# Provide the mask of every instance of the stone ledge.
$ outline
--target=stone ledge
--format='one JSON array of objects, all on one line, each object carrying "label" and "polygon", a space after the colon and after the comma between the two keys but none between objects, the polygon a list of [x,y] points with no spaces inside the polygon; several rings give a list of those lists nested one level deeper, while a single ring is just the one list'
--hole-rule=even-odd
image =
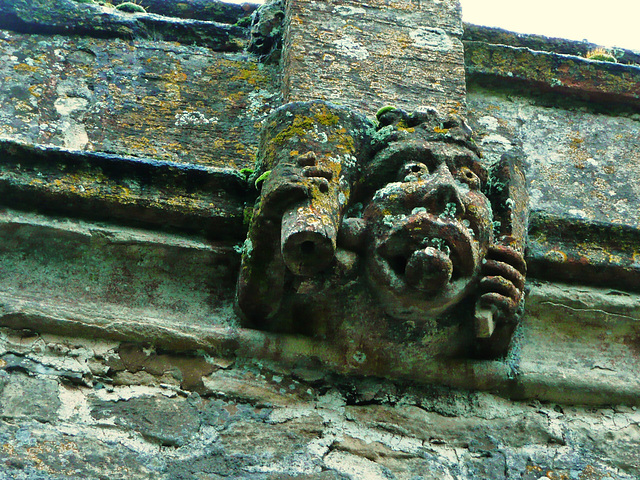
[{"label": "stone ledge", "polygon": [[0,170],[0,204],[16,208],[74,215],[87,218],[123,222],[129,224],[203,232],[210,238],[237,238],[243,235],[244,178],[236,171],[228,168],[206,167],[92,152],[68,150],[62,148],[29,145],[7,140],[0,140],[0,154],[3,160]]},{"label": "stone ledge", "polygon": [[528,48],[489,44],[476,41],[464,41],[467,80],[502,86],[521,84],[530,88],[538,94],[547,93],[566,95],[591,102],[617,104],[636,110],[640,110],[640,67],[636,66],[589,60],[581,57],[532,50]]},{"label": "stone ledge", "polygon": [[[216,244],[196,238],[122,227],[105,227],[99,224],[48,218],[24,213],[3,211],[0,215],[0,287],[10,298],[23,299],[15,302],[41,301],[45,304],[59,305],[62,310],[85,312],[87,316],[127,311],[122,318],[170,317],[179,322],[183,319],[207,323],[227,324],[233,296],[233,286],[240,261],[231,243],[221,242]],[[26,321],[23,326],[28,328],[32,322]]]},{"label": "stone ledge", "polygon": [[205,166],[244,168],[252,166],[257,148],[261,120],[280,103],[278,72],[276,66],[259,64],[253,57],[244,54],[216,52],[207,48],[157,40],[103,39],[86,36],[28,35],[0,30],[0,75],[4,80],[0,101],[4,107],[0,112],[0,137],[32,144],[63,146],[69,149],[95,151]]},{"label": "stone ledge", "polygon": [[640,243],[640,230],[631,226],[612,223],[585,222],[575,218],[554,216],[547,213],[533,212],[527,247],[527,262],[529,275],[536,278],[557,280],[565,282],[575,282],[585,285],[596,285],[636,292],[640,290],[640,261],[637,247]]},{"label": "stone ledge", "polygon": [[35,3],[24,0],[5,0],[0,5],[0,27],[24,33],[75,35],[83,35],[101,38],[160,38],[167,41],[178,41],[182,43],[194,43],[222,51],[239,51],[243,49],[248,37],[248,30],[240,27],[211,21],[175,18],[149,13],[128,13],[93,2],[77,2],[73,0],[51,0],[42,7]]},{"label": "stone ledge", "polygon": [[[596,44],[584,41],[577,41],[540,35],[516,33],[502,29],[465,23],[464,28],[463,41],[476,41],[496,45],[505,45],[515,47],[523,47],[538,51],[585,57],[587,53],[601,46]],[[640,53],[632,50],[617,48],[613,48],[614,55],[620,64],[640,64]]]},{"label": "stone ledge", "polygon": [[640,382],[636,373],[640,367],[640,303],[638,296],[608,290],[552,284],[533,283],[527,301],[527,311],[507,359],[493,361],[433,358],[414,345],[404,348],[392,342],[380,343],[378,351],[365,361],[354,361],[354,346],[348,337],[326,341],[309,337],[268,333],[237,327],[231,295],[222,296],[213,306],[217,311],[213,316],[192,312],[182,312],[156,306],[141,307],[77,298],[64,300],[69,292],[43,291],[26,292],[4,285],[0,295],[0,325],[14,329],[28,329],[36,332],[142,343],[173,351],[203,350],[217,356],[274,361],[286,368],[312,368],[348,375],[367,375],[425,384],[440,384],[452,387],[489,391],[517,399],[532,398],[569,404],[640,404]]}]

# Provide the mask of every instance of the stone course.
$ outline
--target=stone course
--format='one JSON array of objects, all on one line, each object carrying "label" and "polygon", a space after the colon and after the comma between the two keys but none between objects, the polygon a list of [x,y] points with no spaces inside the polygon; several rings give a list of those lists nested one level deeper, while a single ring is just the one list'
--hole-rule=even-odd
[{"label": "stone course", "polygon": [[315,376],[293,374],[273,364],[247,359],[227,360],[196,353],[187,357],[131,344],[2,330],[0,337],[0,479],[220,479],[225,478],[261,480],[310,479],[414,480],[430,478],[463,480],[492,479],[609,479],[632,480],[640,475],[637,443],[640,438],[640,414],[635,407],[589,408],[534,401],[514,402],[486,393],[431,387],[420,387],[372,378],[346,378],[326,373]]}]

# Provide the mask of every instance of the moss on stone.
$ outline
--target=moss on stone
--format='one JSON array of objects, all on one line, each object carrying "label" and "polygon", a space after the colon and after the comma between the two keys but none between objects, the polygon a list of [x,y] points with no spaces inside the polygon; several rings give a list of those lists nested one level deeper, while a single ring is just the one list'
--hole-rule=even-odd
[{"label": "moss on stone", "polygon": [[115,9],[127,13],[146,13],[146,9],[142,5],[132,2],[124,2],[115,6]]}]

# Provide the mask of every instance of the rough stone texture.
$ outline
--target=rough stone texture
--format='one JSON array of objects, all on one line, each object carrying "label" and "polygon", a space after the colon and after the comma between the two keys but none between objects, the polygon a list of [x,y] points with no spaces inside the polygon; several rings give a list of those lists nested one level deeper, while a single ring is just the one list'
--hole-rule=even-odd
[{"label": "rough stone texture", "polygon": [[147,12],[181,18],[186,18],[195,19],[233,24],[241,22],[244,18],[249,17],[260,5],[251,2],[237,3],[228,3],[217,0],[182,0],[178,2],[163,0],[144,0],[144,6]]},{"label": "rough stone texture", "polygon": [[[521,34],[501,29],[464,23],[463,41],[474,41],[497,45],[508,45],[514,47],[523,47],[538,51],[551,52],[561,54],[586,57],[587,53],[601,46],[584,41],[577,41],[560,38],[547,37],[539,35]],[[619,63],[628,64],[640,64],[640,52],[619,48],[609,49]]]},{"label": "rough stone texture", "polygon": [[[637,295],[604,288],[530,282],[527,311],[508,357],[495,361],[433,359],[411,325],[385,331],[383,321],[353,302],[333,340],[258,332],[238,327],[231,304],[241,228],[233,229],[224,243],[95,223],[2,211],[0,271],[0,323],[0,368],[0,480],[120,479],[371,480],[442,478],[452,480],[501,479],[639,479],[640,303]],[[119,221],[139,222],[145,215],[120,207],[162,200],[156,219],[166,212],[203,219],[209,202],[212,214],[240,219],[243,191],[218,210],[227,188],[205,193],[206,179],[219,174],[216,186],[234,177],[223,168],[252,166],[260,120],[281,100],[276,66],[262,66],[248,55],[216,52],[201,46],[175,43],[131,39],[131,34],[150,35],[150,25],[179,25],[171,19],[117,14],[96,18],[97,7],[59,0],[55,3],[89,14],[74,18],[75,37],[1,33],[0,52],[3,151],[1,204],[15,206],[34,180],[30,204],[49,202],[56,212],[76,215],[96,204]],[[637,280],[637,185],[638,118],[627,113],[637,107],[637,67],[616,66],[511,48],[479,47],[469,69],[472,76],[559,92],[595,100],[586,111],[543,107],[519,96],[472,93],[472,123],[488,162],[497,161],[508,149],[521,148],[526,154],[535,213],[528,257],[536,275],[571,273],[568,280],[608,280],[624,272]],[[465,113],[459,14],[456,2],[377,1],[368,4],[290,1],[291,18],[285,84],[290,95],[344,96],[345,102],[369,113],[389,102],[411,110],[424,102]],[[1,1],[17,29],[54,33],[68,25],[52,10],[46,19],[28,13],[46,11],[52,2]],[[608,100],[627,101],[626,116],[611,117]],[[84,157],[68,149],[121,153],[121,157]],[[131,169],[131,157],[151,157],[163,162],[141,161],[142,169]],[[168,172],[165,184],[178,180],[179,188],[163,192],[161,177]],[[105,167],[111,160],[127,166],[124,172]],[[593,226],[600,228],[584,242],[579,235]],[[375,18],[391,21],[382,36]],[[566,230],[558,217],[586,230]],[[68,150],[34,149],[37,144],[61,146]],[[398,19],[419,19],[420,26],[398,23]],[[122,199],[121,187],[132,189],[136,195]],[[587,270],[567,269],[584,259]],[[432,383],[479,391],[423,386]],[[147,171],[152,181],[134,184]],[[614,269],[598,278],[607,261]],[[196,202],[198,215],[183,206]],[[96,193],[84,199],[80,187]],[[594,115],[596,106],[610,115]],[[355,298],[347,287],[342,298]],[[335,26],[340,35],[322,29]]]},{"label": "rough stone texture", "polygon": [[74,223],[5,211],[0,216],[0,241],[1,245],[0,290],[3,295],[15,295],[23,304],[45,300],[41,305],[50,305],[60,313],[68,309],[81,316],[89,315],[97,308],[102,315],[125,318],[129,316],[161,318],[169,316],[174,320],[200,318],[202,323],[225,323],[233,298],[233,284],[239,264],[239,256],[233,249],[233,243],[211,245],[198,238],[148,232],[129,228],[109,229],[93,224]]},{"label": "rough stone texture", "polygon": [[157,41],[30,35],[0,31],[0,74],[5,79],[1,93],[0,136],[29,143],[62,146],[70,149],[108,152],[175,162],[222,167],[246,167],[253,163],[261,121],[274,105],[279,105],[279,88],[274,67],[265,66],[239,54],[221,53],[202,47]]},{"label": "rough stone texture", "polygon": [[640,175],[640,139],[638,135],[640,116],[613,116],[576,109],[569,110],[541,105],[524,96],[506,95],[481,89],[472,89],[469,94],[470,120],[485,157],[495,160],[521,143],[527,158],[527,180],[529,185],[532,210],[559,216],[569,216],[575,220],[623,225],[640,229],[640,214],[634,203],[640,196],[640,186],[636,180]]},{"label": "rough stone texture", "polygon": [[618,104],[636,111],[640,111],[640,65],[623,65],[614,63],[589,60],[577,56],[563,55],[532,50],[528,48],[488,44],[483,42],[467,41],[464,46],[465,64],[468,77],[484,83],[502,84],[521,83],[528,89],[534,88],[537,93],[551,92],[562,95],[568,95],[591,101]]},{"label": "rough stone texture", "polygon": [[[66,0],[4,0],[0,4],[0,27],[27,33],[61,34],[65,35],[76,34],[98,37],[143,38],[201,44],[222,51],[241,51],[246,43],[248,30],[239,26],[200,20],[173,18],[163,15],[172,15],[172,9],[167,9],[160,15],[116,9],[110,2]],[[217,9],[218,4],[211,2],[209,6],[223,14],[225,9]],[[235,16],[240,17],[239,11]]]},{"label": "rough stone texture", "polygon": [[[360,380],[321,376],[312,382],[268,364],[238,359],[232,363],[201,355],[188,357],[109,342],[48,335],[17,335],[15,331],[2,330],[0,337],[0,393],[4,404],[0,424],[0,479],[159,479],[334,480],[411,480],[426,478],[458,480],[547,478],[632,480],[640,475],[637,444],[640,439],[640,413],[633,407],[590,409],[552,404],[511,402],[489,394],[433,388],[424,389],[370,378]],[[179,373],[191,369],[207,386],[197,393],[180,385]],[[24,405],[41,405],[27,414],[3,401],[21,394],[32,399]],[[148,367],[146,379],[121,375],[134,367],[133,356]],[[27,370],[8,368],[10,356],[31,360]],[[82,374],[83,384],[70,384],[65,377],[70,370]],[[236,389],[220,388],[234,381]]]},{"label": "rough stone texture", "polygon": [[640,288],[640,276],[637,247],[640,234],[640,216],[636,205],[640,194],[638,182],[640,160],[639,119],[637,114],[614,116],[577,109],[565,109],[546,106],[524,96],[506,95],[475,88],[471,89],[468,97],[470,120],[486,158],[493,162],[505,153],[521,146],[526,156],[526,173],[530,196],[531,222],[529,255],[530,273],[547,278],[551,277],[634,290]]},{"label": "rough stone texture", "polygon": [[[0,264],[0,325],[13,328],[154,344],[159,348],[187,351],[200,350],[231,359],[237,356],[275,361],[307,378],[316,378],[319,369],[353,375],[370,375],[498,392],[505,396],[571,403],[616,403],[637,404],[640,398],[638,337],[639,302],[637,295],[585,288],[530,283],[527,312],[507,358],[489,361],[471,359],[467,351],[461,359],[434,355],[434,351],[445,352],[449,346],[410,322],[394,323],[370,308],[358,286],[348,284],[321,300],[334,308],[322,320],[331,322],[332,329],[317,337],[265,333],[241,327],[233,308],[235,275],[238,270],[240,245],[210,245],[197,239],[144,231],[6,212],[3,216]],[[201,381],[193,370],[172,359],[175,369],[164,356],[149,363],[129,348],[118,351],[123,363],[112,364],[114,382],[147,383],[152,375],[177,379],[182,388],[200,393],[209,389],[235,396],[239,390],[248,391],[236,379],[218,377]],[[4,365],[13,371],[36,370],[44,375],[51,373],[19,358],[7,357]],[[284,400],[256,384],[251,396],[256,403]],[[67,382],[83,384],[83,376],[69,366],[61,369]],[[200,363],[198,369],[211,372],[211,367]]]},{"label": "rough stone texture", "polygon": [[319,99],[336,102],[353,107],[365,113],[372,114],[385,105],[393,105],[410,111],[422,105],[439,108],[443,113],[465,113],[465,94],[463,53],[461,40],[462,28],[459,6],[456,1],[428,2],[414,2],[407,0],[377,0],[364,4],[360,2],[294,0],[287,3],[288,21],[285,26],[283,67],[285,72],[283,89],[285,101],[306,101]]},{"label": "rough stone texture", "polygon": [[238,238],[244,231],[244,203],[247,190],[246,177],[234,169],[209,167],[74,150],[57,147],[29,145],[9,140],[0,140],[0,154],[3,159],[0,169],[0,192],[4,205],[20,209],[30,209],[45,213],[66,214],[93,220],[104,220],[132,225],[185,231],[212,239]]}]

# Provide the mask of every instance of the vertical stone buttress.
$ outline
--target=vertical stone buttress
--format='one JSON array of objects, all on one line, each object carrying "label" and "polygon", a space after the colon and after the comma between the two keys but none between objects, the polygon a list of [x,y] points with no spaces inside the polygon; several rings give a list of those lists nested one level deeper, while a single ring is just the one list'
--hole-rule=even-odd
[{"label": "vertical stone buttress", "polygon": [[390,105],[410,111],[423,106],[436,107],[441,113],[466,115],[464,61],[461,10],[458,0],[373,0],[366,2],[335,0],[324,1],[304,0],[288,0],[284,32],[283,73],[284,102],[322,100],[342,104],[368,114],[374,113],[383,106]]}]

